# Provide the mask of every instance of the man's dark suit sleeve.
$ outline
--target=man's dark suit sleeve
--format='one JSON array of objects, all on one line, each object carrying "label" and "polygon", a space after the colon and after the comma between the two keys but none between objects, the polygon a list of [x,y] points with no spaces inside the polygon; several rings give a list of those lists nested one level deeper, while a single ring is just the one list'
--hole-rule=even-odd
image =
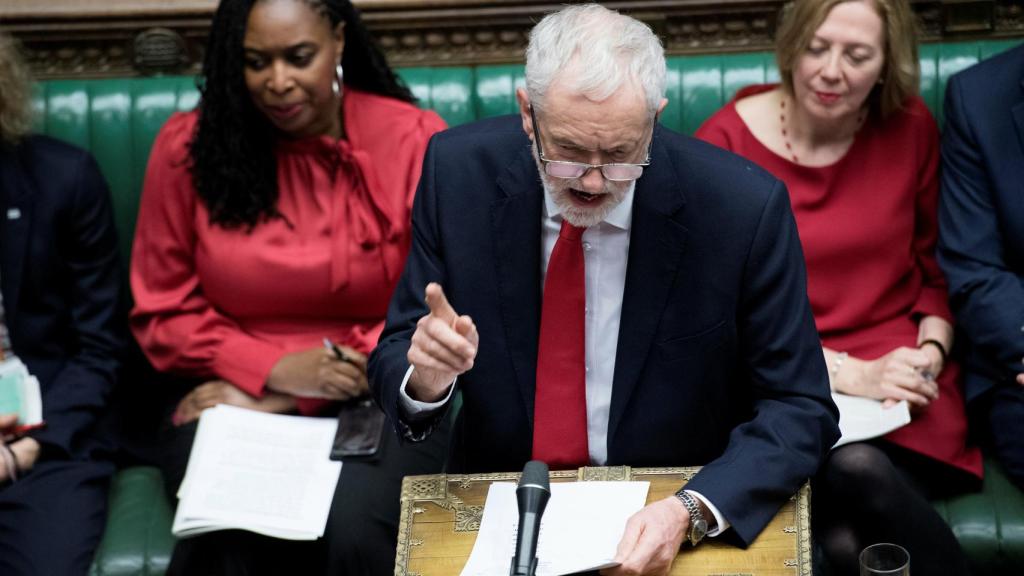
[{"label": "man's dark suit sleeve", "polygon": [[444,287],[446,278],[444,264],[439,253],[441,231],[437,224],[437,199],[434,189],[435,168],[434,164],[436,135],[428,146],[412,212],[412,239],[410,252],[403,272],[390,302],[385,330],[369,361],[369,380],[376,400],[394,424],[400,437],[407,439],[423,439],[447,411],[441,411],[429,420],[415,424],[413,428],[400,417],[398,401],[399,389],[409,366],[406,357],[417,321],[429,312],[425,302],[425,288],[429,282],[437,282]]},{"label": "man's dark suit sleeve", "polygon": [[61,192],[70,196],[68,214],[57,219],[66,229],[49,231],[60,235],[60,248],[70,275],[70,314],[74,333],[53,336],[73,339],[75,352],[47,387],[43,399],[45,427],[31,435],[41,443],[60,450],[66,455],[74,455],[79,443],[91,431],[104,407],[114,384],[125,343],[119,296],[121,292],[120,261],[109,192],[94,159],[84,152],[75,156],[63,172],[67,190]]},{"label": "man's dark suit sleeve", "polygon": [[985,352],[987,357],[998,359],[1000,374],[993,376],[999,379],[1007,379],[1024,370],[1021,360],[1022,327],[1024,323],[1024,284],[1006,259],[1004,239],[1000,228],[988,173],[970,117],[970,107],[964,100],[962,77],[956,75],[948,84],[945,107],[945,125],[942,146],[942,168],[939,219],[940,232],[939,259],[948,281],[952,305],[959,321],[973,343]]},{"label": "man's dark suit sleeve", "polygon": [[838,438],[838,412],[830,398],[826,368],[806,293],[806,275],[802,250],[784,185],[776,181],[767,199],[745,263],[742,292],[737,319],[740,359],[751,385],[752,418],[733,429],[723,455],[707,464],[686,486],[701,493],[722,512],[742,541],[749,545],[797,488],[815,473],[821,460]]}]

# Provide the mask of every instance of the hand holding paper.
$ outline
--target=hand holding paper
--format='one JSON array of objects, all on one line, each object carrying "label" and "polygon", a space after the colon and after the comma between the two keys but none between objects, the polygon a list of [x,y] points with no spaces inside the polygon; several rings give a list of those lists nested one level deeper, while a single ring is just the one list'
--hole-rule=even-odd
[{"label": "hand holding paper", "polygon": [[852,442],[878,437],[909,423],[911,421],[908,402],[904,400],[890,407],[884,406],[882,402],[873,399],[837,393],[833,393],[832,397],[840,412],[840,423],[841,436],[834,446],[835,447]]},{"label": "hand holding paper", "polygon": [[42,405],[40,388],[38,380],[28,372],[27,367],[16,357],[9,357],[0,362],[0,415],[15,415],[16,419],[14,424],[6,426],[0,426],[0,432],[6,437],[19,434],[29,429],[42,425]]},{"label": "hand holding paper", "polygon": [[631,517],[627,523],[614,560],[620,565],[600,571],[603,576],[616,576],[630,574],[642,574],[656,576],[667,575],[683,541],[688,525],[688,516],[685,508],[679,500],[673,496],[653,503],[645,507]]},{"label": "hand holding paper", "polygon": [[[628,518],[643,507],[649,487],[649,482],[576,482],[551,484],[551,495],[542,520],[537,553],[538,559],[537,576],[556,576],[616,566],[615,553],[623,535]],[[515,545],[518,516],[514,483],[496,482],[490,486],[476,543],[461,576],[491,576],[508,573]]]}]

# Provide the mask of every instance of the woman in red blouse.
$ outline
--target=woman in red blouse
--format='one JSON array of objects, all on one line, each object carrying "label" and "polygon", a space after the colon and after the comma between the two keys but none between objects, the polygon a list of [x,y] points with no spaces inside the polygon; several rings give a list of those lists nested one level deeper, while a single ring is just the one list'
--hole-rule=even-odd
[{"label": "woman in red blouse", "polygon": [[912,422],[878,440],[847,445],[833,451],[814,482],[814,531],[834,569],[841,574],[857,574],[859,550],[878,541],[898,542],[909,550],[914,574],[966,574],[968,569],[955,537],[925,498],[975,483],[982,475],[980,452],[966,444],[967,427],[958,366],[946,357],[954,340],[945,282],[936,263],[938,134],[935,122],[916,92],[919,74],[912,14],[906,0],[796,0],[784,15],[777,34],[777,56],[782,85],[749,86],[701,127],[697,136],[749,158],[787,183],[807,262],[809,295],[835,392],[881,400],[887,406],[905,399],[911,406]]},{"label": "woman in red blouse", "polygon": [[[196,111],[172,115],[157,137],[148,166],[132,256],[133,332],[155,368],[182,381],[182,394],[169,418],[165,472],[172,495],[180,482],[200,411],[221,402],[276,413],[336,414],[336,402],[367,393],[365,362],[382,328],[390,295],[399,277],[410,243],[410,209],[428,139],[445,125],[435,113],[418,109],[376,48],[352,5],[346,0],[223,0],[214,16],[203,69],[202,99]],[[445,450],[444,438],[425,447],[401,447],[386,433],[378,461],[345,462],[328,531],[332,574],[374,574],[392,571],[397,533],[398,495],[402,475],[439,471]],[[276,540],[248,533],[217,532],[178,542],[170,573],[314,573],[324,568],[321,545]],[[332,339],[352,362],[339,361],[322,343]]]}]

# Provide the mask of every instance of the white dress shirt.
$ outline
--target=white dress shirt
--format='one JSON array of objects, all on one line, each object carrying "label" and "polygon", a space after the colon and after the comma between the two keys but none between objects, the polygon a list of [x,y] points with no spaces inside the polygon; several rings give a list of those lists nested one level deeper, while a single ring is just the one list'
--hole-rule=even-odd
[{"label": "white dress shirt", "polygon": [[[582,236],[585,265],[585,345],[588,445],[590,460],[594,465],[603,466],[607,461],[607,438],[618,337],[628,258],[635,182],[627,191],[622,202],[611,211],[602,222],[585,230]],[[562,219],[559,209],[546,192],[542,228],[541,286],[543,290],[548,263],[560,230]],[[405,389],[413,369],[411,365],[401,385],[399,397],[403,412],[414,419],[422,418],[447,404],[454,389],[454,382],[445,398],[435,403],[427,403],[414,400],[406,394]],[[716,528],[708,536],[716,536],[730,526],[715,507],[696,491],[688,491],[705,503],[718,521]]]}]

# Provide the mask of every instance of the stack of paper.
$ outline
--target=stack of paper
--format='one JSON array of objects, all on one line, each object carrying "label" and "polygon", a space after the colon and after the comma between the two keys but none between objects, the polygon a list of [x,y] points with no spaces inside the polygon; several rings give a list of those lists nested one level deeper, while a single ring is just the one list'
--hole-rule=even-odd
[{"label": "stack of paper", "polygon": [[[572,482],[551,484],[551,496],[541,521],[537,553],[538,563],[537,576],[556,576],[617,566],[614,557],[629,517],[645,505],[650,482]],[[516,533],[518,526],[518,509],[514,483],[496,482],[490,486],[484,509],[479,532],[469,559],[460,575],[465,576],[491,576],[508,573],[515,550]]]},{"label": "stack of paper", "polygon": [[841,436],[834,446],[835,448],[848,443],[878,437],[909,423],[911,419],[907,401],[901,401],[888,408],[884,408],[882,402],[870,398],[847,395],[833,392],[832,397],[840,412],[840,419],[839,424]]},{"label": "stack of paper", "polygon": [[335,418],[316,418],[262,413],[221,404],[202,413],[184,478],[178,493],[179,501],[172,529],[174,536],[183,537],[221,529],[242,529],[274,537],[295,540],[312,540],[322,537],[342,465],[328,458],[337,425]]},{"label": "stack of paper", "polygon": [[29,373],[25,365],[16,357],[9,357],[0,362],[0,415],[17,414],[19,427],[26,428],[37,426],[42,423],[42,405],[39,381]]}]

